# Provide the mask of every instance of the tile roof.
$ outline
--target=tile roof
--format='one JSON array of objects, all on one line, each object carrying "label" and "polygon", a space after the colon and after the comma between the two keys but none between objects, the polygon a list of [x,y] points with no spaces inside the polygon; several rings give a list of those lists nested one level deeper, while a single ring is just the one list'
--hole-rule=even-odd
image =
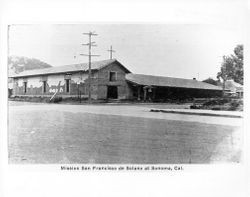
[{"label": "tile roof", "polygon": [[[59,73],[75,72],[80,71],[87,71],[88,69],[88,63],[82,63],[80,64],[76,64],[68,65],[53,67],[42,69],[37,69],[24,71],[18,74],[8,76],[13,78],[30,76],[39,75],[43,75]],[[91,66],[91,70],[98,70],[112,63],[117,61],[118,62],[116,59],[113,59],[109,60],[105,60],[92,62]],[[124,68],[127,70],[125,67]]]},{"label": "tile roof", "polygon": [[130,74],[126,74],[126,80],[136,84],[148,86],[155,86],[170,87],[189,88],[199,89],[216,90],[222,90],[222,88],[218,86],[217,86],[191,79],[175,78],[171,77],[155,76],[150,75],[134,74],[128,73]]}]

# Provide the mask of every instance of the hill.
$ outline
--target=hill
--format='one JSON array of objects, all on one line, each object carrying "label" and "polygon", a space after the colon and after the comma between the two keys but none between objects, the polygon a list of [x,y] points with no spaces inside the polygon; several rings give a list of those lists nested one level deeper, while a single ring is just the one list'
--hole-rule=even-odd
[{"label": "hill", "polygon": [[32,58],[23,57],[17,56],[12,56],[8,57],[8,67],[9,75],[13,74],[17,74],[25,70],[40,69],[52,67],[52,66],[38,59]]}]

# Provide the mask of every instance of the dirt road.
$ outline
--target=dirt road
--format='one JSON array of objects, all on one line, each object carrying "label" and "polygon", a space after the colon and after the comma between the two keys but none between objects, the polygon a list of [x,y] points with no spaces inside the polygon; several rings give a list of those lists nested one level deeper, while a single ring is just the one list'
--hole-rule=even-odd
[{"label": "dirt road", "polygon": [[156,164],[179,163],[202,163],[225,162],[239,162],[241,153],[241,133],[242,119],[215,117],[206,117],[176,114],[162,114],[149,112],[150,106],[126,105],[76,105],[38,104],[34,105],[29,103],[18,104],[12,103],[9,107],[9,163],[16,163],[112,163],[123,164],[128,163],[147,164],[152,163]]}]

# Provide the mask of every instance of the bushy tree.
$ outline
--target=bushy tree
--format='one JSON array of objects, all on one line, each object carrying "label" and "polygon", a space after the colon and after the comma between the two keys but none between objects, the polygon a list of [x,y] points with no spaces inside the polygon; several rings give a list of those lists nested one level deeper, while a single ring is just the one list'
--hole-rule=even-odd
[{"label": "bushy tree", "polygon": [[234,53],[235,55],[233,57],[235,65],[235,74],[233,78],[235,82],[239,83],[243,85],[243,74],[244,76],[243,69],[243,61],[244,57],[243,50],[243,45],[239,45],[234,49]]},{"label": "bushy tree", "polygon": [[234,49],[234,54],[232,55],[227,56],[223,56],[223,61],[221,65],[220,72],[217,73],[217,77],[220,81],[222,78],[223,84],[223,90],[225,87],[225,82],[230,79],[232,79],[236,82],[242,84],[243,84],[243,45],[237,45]]},{"label": "bushy tree", "polygon": [[213,79],[213,78],[210,77],[202,81],[203,82],[208,83],[214,85],[218,85],[218,81]]}]

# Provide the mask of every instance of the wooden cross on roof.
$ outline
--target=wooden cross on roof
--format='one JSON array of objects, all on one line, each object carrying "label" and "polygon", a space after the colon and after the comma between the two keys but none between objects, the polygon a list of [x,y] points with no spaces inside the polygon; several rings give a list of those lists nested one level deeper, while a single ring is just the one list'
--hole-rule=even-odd
[{"label": "wooden cross on roof", "polygon": [[112,48],[112,45],[111,45],[109,50],[106,50],[110,52],[110,59],[112,59],[112,55],[114,51],[115,52]]}]

